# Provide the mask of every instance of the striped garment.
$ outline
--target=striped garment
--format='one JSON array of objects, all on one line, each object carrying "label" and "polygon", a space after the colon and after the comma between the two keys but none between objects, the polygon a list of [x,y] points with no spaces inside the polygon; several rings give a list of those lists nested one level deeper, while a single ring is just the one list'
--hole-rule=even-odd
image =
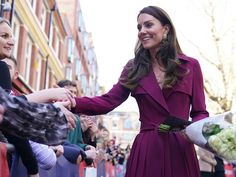
[{"label": "striped garment", "polygon": [[38,163],[38,164],[41,169],[48,170],[55,166],[55,165],[57,161],[57,157],[53,149],[51,148],[47,145],[38,143],[31,141],[29,141],[29,142],[31,146]]}]

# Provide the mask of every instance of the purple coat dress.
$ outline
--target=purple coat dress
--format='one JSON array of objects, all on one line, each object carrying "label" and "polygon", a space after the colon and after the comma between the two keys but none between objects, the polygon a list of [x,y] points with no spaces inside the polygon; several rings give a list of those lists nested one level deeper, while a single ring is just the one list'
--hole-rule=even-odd
[{"label": "purple coat dress", "polygon": [[[106,94],[91,98],[86,97],[76,98],[76,104],[75,112],[91,115],[104,114],[112,110],[126,100],[130,94],[136,99],[139,109],[140,119],[141,125],[140,132],[136,137],[132,146],[130,156],[128,160],[126,172],[126,177],[200,177],[199,167],[193,144],[184,137],[182,133],[158,133],[155,129],[159,124],[163,122],[168,115],[173,115],[188,120],[190,116],[194,122],[208,116],[206,109],[202,74],[200,66],[197,60],[183,55],[178,55],[183,64],[180,67],[180,72],[186,73],[186,69],[188,69],[188,73],[184,76],[182,80],[178,81],[174,87],[161,89],[155,77],[153,70],[150,71],[145,77],[141,79],[135,90],[131,91],[121,86],[119,82]],[[121,75],[126,75],[126,66]]]}]

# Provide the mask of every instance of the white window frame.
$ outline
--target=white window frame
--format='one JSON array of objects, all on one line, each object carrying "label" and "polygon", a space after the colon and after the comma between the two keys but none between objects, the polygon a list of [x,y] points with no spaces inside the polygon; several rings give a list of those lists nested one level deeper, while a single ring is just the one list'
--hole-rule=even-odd
[{"label": "white window frame", "polygon": [[81,80],[80,78],[81,82],[81,86],[84,93],[86,93],[87,89],[86,91],[87,85],[87,79],[85,74],[81,73],[80,76]]},{"label": "white window frame", "polygon": [[71,37],[69,37],[68,40],[68,50],[67,54],[68,60],[69,62],[73,63],[74,57],[74,52],[75,42],[73,38]]},{"label": "white window frame", "polygon": [[[60,42],[60,37],[57,32],[56,36],[55,47],[55,52],[57,57],[59,58],[59,54]],[[57,30],[56,29],[56,31],[57,31]]]},{"label": "white window frame", "polygon": [[16,14],[14,18],[13,17],[14,22],[13,20],[13,25],[12,29],[13,29],[14,40],[15,42],[13,51],[13,55],[16,59],[17,60],[18,47],[19,41],[20,29],[20,25],[21,25],[20,21],[17,16]]},{"label": "white window frame", "polygon": [[54,33],[54,24],[53,23],[49,24],[52,26],[50,26],[49,37],[49,45],[52,46],[53,39]]},{"label": "white window frame", "polygon": [[49,77],[50,71],[50,67],[47,67],[49,68],[45,68],[47,69],[46,72],[46,80],[45,83],[46,81],[45,89],[49,88],[49,79],[50,75]]},{"label": "white window frame", "polygon": [[41,12],[41,19],[40,20],[41,26],[43,30],[44,32],[45,30],[46,22],[47,12],[47,8],[45,4],[44,3],[43,1]]},{"label": "white window frame", "polygon": [[31,61],[32,49],[32,45],[33,43],[29,36],[28,36],[26,40],[25,55],[25,59],[24,76],[26,83],[29,83],[30,75],[31,77],[30,71]]},{"label": "white window frame", "polygon": [[68,66],[66,68],[66,72],[65,70],[66,74],[66,79],[71,80],[72,80],[72,68]]},{"label": "white window frame", "polygon": [[77,57],[75,64],[76,62],[76,72],[75,70],[77,78],[77,79],[81,80],[80,76],[82,71],[82,64],[80,59],[78,58]]},{"label": "white window frame", "polygon": [[36,5],[37,0],[26,0],[29,2],[30,6],[33,10],[35,13]]},{"label": "white window frame", "polygon": [[41,77],[42,63],[42,58],[43,58],[41,54],[38,54],[38,55],[35,60],[38,60],[34,62],[37,62],[36,75],[36,90],[40,90]]}]

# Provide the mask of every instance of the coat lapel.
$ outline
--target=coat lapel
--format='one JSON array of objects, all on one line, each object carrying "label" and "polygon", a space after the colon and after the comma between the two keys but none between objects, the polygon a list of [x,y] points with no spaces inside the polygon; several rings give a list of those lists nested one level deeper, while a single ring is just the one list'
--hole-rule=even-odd
[{"label": "coat lapel", "polygon": [[139,85],[141,87],[157,102],[164,108],[165,108],[165,110],[169,112],[169,110],[166,102],[161,89],[158,84],[156,79],[155,76],[154,72],[151,70],[145,77],[140,80]]},{"label": "coat lapel", "polygon": [[186,73],[188,69],[190,69],[189,72],[183,79],[179,80],[178,81],[172,88],[167,88],[163,89],[162,93],[166,99],[174,92],[182,92],[191,95],[192,86],[191,88],[192,83],[191,70],[188,65],[185,65],[189,62],[189,58],[186,56],[182,54],[178,55],[178,57],[181,61],[183,63],[179,66],[178,70],[179,68],[178,72],[182,74]]}]

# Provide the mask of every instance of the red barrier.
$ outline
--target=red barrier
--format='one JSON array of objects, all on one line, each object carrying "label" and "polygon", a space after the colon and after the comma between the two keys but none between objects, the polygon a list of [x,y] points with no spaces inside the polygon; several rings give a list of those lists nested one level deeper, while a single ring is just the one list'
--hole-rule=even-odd
[{"label": "red barrier", "polygon": [[0,141],[0,177],[9,177],[9,171],[7,159],[7,148],[5,143],[1,143]]},{"label": "red barrier", "polygon": [[113,164],[107,161],[105,165],[106,169],[106,176],[113,177],[115,177],[115,167],[112,165]]},{"label": "red barrier", "polygon": [[224,168],[225,166],[225,177],[235,177],[234,172],[233,165],[231,164],[225,164]]}]

